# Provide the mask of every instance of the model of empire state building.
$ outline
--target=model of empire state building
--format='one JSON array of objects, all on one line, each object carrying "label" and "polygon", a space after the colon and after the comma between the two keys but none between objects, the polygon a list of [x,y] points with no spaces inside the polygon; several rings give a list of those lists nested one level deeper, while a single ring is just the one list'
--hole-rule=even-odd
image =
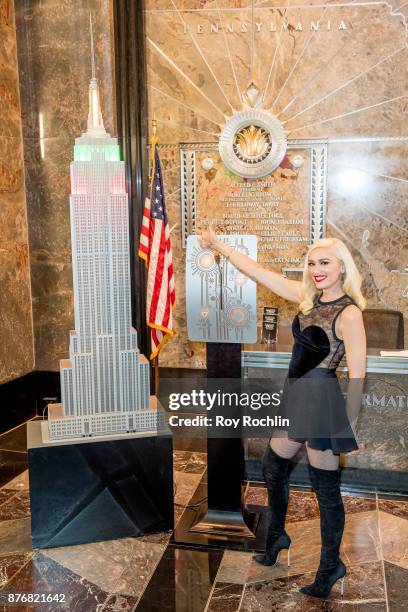
[{"label": "model of empire state building", "polygon": [[61,404],[48,404],[49,439],[53,440],[86,436],[148,431],[156,431],[164,425],[164,414],[162,410],[151,409],[155,399],[150,397],[149,363],[145,356],[140,354],[137,343],[137,333],[131,323],[130,267],[129,242],[128,197],[126,191],[124,162],[120,161],[119,147],[116,140],[105,131],[101,114],[98,85],[93,67],[93,75],[89,88],[89,111],[87,131],[75,140],[74,160],[71,164],[71,183],[70,212],[73,276],[75,331],[70,332],[69,359],[60,360]]}]

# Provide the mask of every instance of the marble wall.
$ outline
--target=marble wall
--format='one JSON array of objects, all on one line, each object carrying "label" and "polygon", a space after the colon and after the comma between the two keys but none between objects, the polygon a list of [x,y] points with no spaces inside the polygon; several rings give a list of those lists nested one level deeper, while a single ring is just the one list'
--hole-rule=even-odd
[{"label": "marble wall", "polygon": [[0,384],[21,376],[31,371],[34,366],[32,320],[30,287],[29,250],[27,227],[27,218],[20,108],[14,8],[12,0],[1,0],[0,5],[0,138],[0,307]]},{"label": "marble wall", "polygon": [[73,328],[73,302],[69,212],[70,172],[74,141],[86,128],[88,108],[88,85],[91,72],[89,26],[89,10],[93,14],[97,78],[100,79],[103,116],[107,130],[116,135],[114,99],[114,61],[112,31],[112,0],[95,0],[85,3],[80,0],[15,0],[24,144],[25,168],[31,265],[35,358],[35,370],[59,370],[59,360],[68,354],[69,330]]},{"label": "marble wall", "polygon": [[[364,290],[369,307],[404,311],[406,342],[408,346],[407,185],[408,134],[407,130],[408,74],[407,25],[408,7],[399,3],[341,3],[336,0],[325,5],[315,0],[296,3],[295,9],[289,4],[268,0],[264,2],[181,0],[146,0],[148,83],[150,117],[157,116],[170,226],[177,224],[171,234],[176,273],[176,334],[161,352],[160,365],[199,368],[205,367],[204,345],[186,340],[184,281],[184,250],[181,244],[180,169],[178,145],[182,142],[191,143],[215,142],[226,119],[242,107],[241,94],[253,79],[263,93],[263,107],[275,113],[283,122],[289,138],[325,138],[328,143],[328,197],[326,235],[339,237],[347,243],[364,278]],[[270,294],[270,304],[279,306],[285,319],[291,318],[295,309]]]},{"label": "marble wall", "polygon": [[[327,235],[340,237],[348,243],[365,278],[364,289],[369,306],[408,311],[406,176],[408,135],[406,131],[407,73],[406,7],[397,10],[398,3],[338,3],[298,2],[295,9],[270,0],[252,5],[241,0],[146,0],[147,83],[149,100],[149,121],[156,112],[170,221],[176,276],[176,335],[161,351],[161,366],[205,368],[204,345],[186,340],[184,268],[186,254],[181,244],[179,143],[215,142],[226,119],[242,107],[241,94],[253,78],[264,93],[264,107],[273,110],[284,122],[289,138],[328,138],[329,156]],[[115,134],[114,57],[112,35],[112,0],[92,0],[85,4],[77,0],[15,0],[21,107],[22,112],[34,327],[35,369],[58,371],[60,359],[67,356],[69,330],[74,326],[69,218],[69,167],[74,139],[84,130],[87,114],[87,88],[90,71],[88,28],[89,7],[94,15],[97,73],[101,81],[103,113],[107,128]],[[9,279],[17,277],[28,279],[28,248],[20,213],[6,240],[26,246],[14,252],[11,247],[1,251]],[[8,294],[27,311],[19,313],[18,338],[15,351],[29,361],[29,352],[21,349],[32,342],[28,326],[30,307],[28,283],[22,280],[0,298],[9,301]],[[290,319],[295,309],[272,296],[270,301],[281,307],[285,318]],[[12,365],[5,378],[19,375],[19,369]],[[18,199],[19,188],[0,197]],[[10,10],[11,2],[1,2],[1,15]],[[11,146],[8,156],[17,154],[18,147]],[[7,131],[11,130],[14,123],[7,119]]]}]

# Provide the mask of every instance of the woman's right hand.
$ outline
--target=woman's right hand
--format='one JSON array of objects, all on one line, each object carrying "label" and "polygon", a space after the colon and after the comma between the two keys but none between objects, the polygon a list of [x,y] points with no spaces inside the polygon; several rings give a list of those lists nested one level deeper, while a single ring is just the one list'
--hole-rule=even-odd
[{"label": "woman's right hand", "polygon": [[208,248],[215,249],[217,244],[219,241],[214,230],[213,226],[211,224],[205,229],[200,229],[196,230],[197,238],[201,248]]}]

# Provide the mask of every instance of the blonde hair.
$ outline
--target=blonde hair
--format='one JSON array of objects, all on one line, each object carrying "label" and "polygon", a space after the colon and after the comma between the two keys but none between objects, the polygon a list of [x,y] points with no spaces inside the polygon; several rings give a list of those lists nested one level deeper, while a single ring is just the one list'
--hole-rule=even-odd
[{"label": "blonde hair", "polygon": [[312,251],[317,248],[326,248],[330,250],[333,256],[340,260],[343,264],[345,271],[343,275],[343,279],[342,288],[345,294],[351,297],[360,309],[363,311],[366,305],[366,301],[361,292],[361,286],[362,278],[358,271],[352,256],[346,245],[340,240],[336,238],[323,238],[310,245],[305,258],[302,285],[302,292],[303,298],[299,306],[300,311],[305,315],[313,308],[316,297],[321,295],[322,292],[317,290],[308,269],[309,256]]}]

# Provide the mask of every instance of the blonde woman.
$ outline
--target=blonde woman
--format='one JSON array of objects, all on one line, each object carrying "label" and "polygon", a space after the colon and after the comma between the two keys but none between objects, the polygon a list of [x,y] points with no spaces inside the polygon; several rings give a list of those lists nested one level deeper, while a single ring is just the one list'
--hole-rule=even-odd
[{"label": "blonde woman", "polygon": [[[361,278],[346,244],[336,238],[320,239],[310,246],[306,255],[302,282],[288,279],[271,270],[263,268],[260,264],[221,241],[211,227],[197,233],[201,247],[216,250],[246,275],[281,297],[299,305],[299,311],[293,322],[294,344],[288,374],[288,379],[320,378],[324,380],[337,379],[335,371],[345,353],[349,377],[360,383],[365,378],[366,342],[362,313],[366,303],[361,292]],[[323,598],[327,597],[336,581],[341,580],[341,593],[347,568],[338,556],[344,528],[344,508],[340,491],[339,453],[355,451],[358,447],[348,419],[343,419],[345,434],[338,436],[326,432],[324,436],[291,437],[291,429],[273,433],[263,459],[263,473],[268,491],[269,519],[265,555],[254,555],[255,560],[264,565],[274,565],[281,550],[290,548],[291,540],[285,530],[285,520],[289,495],[288,463],[305,441],[311,482],[319,503],[321,532],[321,554],[319,567],[314,582],[300,589],[305,594]],[[313,406],[305,396],[296,412],[306,422],[309,418],[311,410],[320,411],[324,421],[327,416],[326,388],[323,382],[322,406]],[[347,404],[356,413],[361,402],[361,393],[355,392],[348,395]],[[357,383],[356,389],[361,391],[362,385]],[[329,403],[333,407],[332,398],[327,396]]]}]

